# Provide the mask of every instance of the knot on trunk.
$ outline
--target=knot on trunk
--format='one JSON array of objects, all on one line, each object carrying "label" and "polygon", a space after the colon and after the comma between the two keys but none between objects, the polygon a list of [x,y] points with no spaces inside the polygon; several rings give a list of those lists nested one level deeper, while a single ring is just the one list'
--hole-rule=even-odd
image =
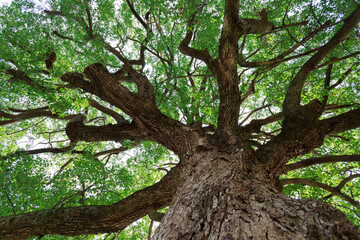
[{"label": "knot on trunk", "polygon": [[61,76],[61,80],[65,82],[67,82],[72,85],[75,86],[79,85],[79,83],[85,81],[84,75],[82,73],[76,72],[67,72]]},{"label": "knot on trunk", "polygon": [[67,135],[71,141],[72,142],[74,142],[78,140],[79,138],[77,129],[85,125],[87,117],[83,114],[79,114],[71,119],[68,123],[65,129]]},{"label": "knot on trunk", "polygon": [[105,79],[113,78],[113,77],[104,66],[100,63],[94,63],[84,69],[84,73],[87,78],[93,83],[99,83],[101,82]]},{"label": "knot on trunk", "polygon": [[254,19],[246,18],[240,18],[240,22],[239,26],[243,34],[264,34],[269,32],[273,30],[274,29],[274,25],[272,22],[265,20]]}]

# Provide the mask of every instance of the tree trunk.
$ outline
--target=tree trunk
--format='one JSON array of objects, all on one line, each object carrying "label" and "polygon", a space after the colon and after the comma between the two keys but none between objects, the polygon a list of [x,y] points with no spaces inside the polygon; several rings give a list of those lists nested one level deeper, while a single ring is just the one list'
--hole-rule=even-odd
[{"label": "tree trunk", "polygon": [[350,222],[343,213],[328,204],[318,201],[309,199],[303,200],[293,199],[282,195],[274,186],[264,173],[245,167],[244,161],[249,155],[245,151],[240,150],[232,153],[213,151],[198,153],[183,161],[187,164],[184,172],[186,179],[183,185],[179,189],[160,225],[154,233],[153,239],[223,239],[272,239],[276,240],[285,239],[360,239],[359,231]]}]

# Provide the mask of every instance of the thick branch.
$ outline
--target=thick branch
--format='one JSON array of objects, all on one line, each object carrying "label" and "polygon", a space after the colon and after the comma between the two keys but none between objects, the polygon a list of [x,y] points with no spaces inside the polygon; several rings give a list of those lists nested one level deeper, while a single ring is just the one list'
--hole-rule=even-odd
[{"label": "thick branch", "polygon": [[63,39],[68,40],[75,42],[77,42],[72,38],[61,34],[57,31],[53,31],[52,33],[58,37]]},{"label": "thick branch", "polygon": [[294,184],[298,184],[311,186],[323,189],[335,195],[343,198],[351,204],[356,207],[360,204],[356,201],[350,197],[341,192],[337,187],[332,187],[322,183],[307,179],[295,178],[291,178],[293,179],[281,179],[280,182],[283,185]]},{"label": "thick branch", "polygon": [[308,76],[324,58],[344,40],[347,36],[354,28],[360,20],[360,7],[353,11],[353,12],[348,18],[344,20],[344,24],[342,26],[331,39],[328,43],[323,46],[319,51],[306,62],[291,82],[285,97],[283,108],[285,115],[290,114],[297,110],[300,107],[301,93],[304,83]]},{"label": "thick branch", "polygon": [[75,117],[74,119],[70,121],[66,127],[66,133],[72,142],[83,141],[89,142],[108,141],[113,141],[134,140],[145,140],[148,138],[140,133],[143,131],[133,124],[122,124],[99,126],[91,126],[85,125],[81,119]]},{"label": "thick branch", "polygon": [[44,10],[44,13],[48,14],[46,15],[55,16],[66,16],[61,12],[63,11],[56,11]]},{"label": "thick branch", "polygon": [[360,108],[356,108],[358,109],[351,110],[347,112],[331,118],[320,120],[318,124],[327,135],[335,133],[343,132],[349,130],[357,128],[360,126]]},{"label": "thick branch", "polygon": [[347,162],[360,162],[360,155],[344,155],[340,156],[335,156],[317,157],[311,158],[294,163],[286,165],[284,169],[284,173],[287,172],[294,170],[303,168],[314,165],[328,163]]},{"label": "thick branch", "polygon": [[359,178],[360,176],[360,174],[355,174],[351,175],[342,180],[342,181],[335,187],[339,189],[339,190],[343,188],[346,184],[347,183],[356,178]]},{"label": "thick branch", "polygon": [[234,134],[236,127],[237,129],[240,105],[240,101],[239,82],[237,72],[237,67],[238,41],[241,35],[240,29],[238,28],[239,20],[239,0],[227,0],[225,3],[225,12],[224,16],[223,27],[220,38],[219,49],[219,55],[217,79],[219,88],[220,98],[220,102],[217,135],[226,142],[233,144],[234,142],[231,136]]},{"label": "thick branch", "polygon": [[25,239],[34,236],[41,236],[51,234],[73,236],[81,234],[92,234],[116,232],[121,230],[133,222],[150,213],[169,205],[176,191],[177,187],[181,184],[183,180],[180,176],[180,164],[172,169],[161,181],[151,186],[136,192],[124,199],[111,205],[85,206],[77,207],[61,208],[50,210],[44,210],[13,216],[0,217],[0,239]]},{"label": "thick branch", "polygon": [[[145,91],[147,85],[144,85],[144,90],[138,89],[139,93],[135,93],[131,92],[125,87],[99,63],[95,63],[85,69],[84,73],[90,81],[85,80],[84,75],[80,73],[69,72],[63,75],[61,79],[69,83],[73,86],[81,88],[85,91],[96,95],[103,100],[120,109],[133,118],[133,124],[129,125],[121,125],[103,126],[101,127],[80,125],[77,127],[83,131],[77,130],[75,136],[69,136],[71,140],[88,141],[117,141],[125,139],[143,139],[152,140],[157,142],[177,153],[186,149],[185,145],[179,145],[175,138],[186,139],[190,142],[191,136],[195,132],[185,131],[188,128],[181,123],[162,114],[153,101],[146,100],[141,96],[140,91]],[[90,133],[96,134],[101,139],[96,139],[95,135],[91,135]],[[100,131],[106,131],[101,134]]]}]

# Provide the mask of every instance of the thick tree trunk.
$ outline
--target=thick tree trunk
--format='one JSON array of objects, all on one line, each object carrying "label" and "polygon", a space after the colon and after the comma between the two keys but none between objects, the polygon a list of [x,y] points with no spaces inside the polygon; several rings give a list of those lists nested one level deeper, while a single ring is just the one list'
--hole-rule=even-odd
[{"label": "thick tree trunk", "polygon": [[240,150],[231,154],[212,151],[199,153],[186,160],[188,164],[185,183],[179,189],[168,211],[154,235],[153,239],[240,239],[272,239],[276,240],[287,239],[360,239],[360,233],[340,211],[325,203],[309,199],[305,200],[292,199],[284,196],[273,187],[270,181],[266,180],[266,175],[245,168],[243,163],[248,154]]}]

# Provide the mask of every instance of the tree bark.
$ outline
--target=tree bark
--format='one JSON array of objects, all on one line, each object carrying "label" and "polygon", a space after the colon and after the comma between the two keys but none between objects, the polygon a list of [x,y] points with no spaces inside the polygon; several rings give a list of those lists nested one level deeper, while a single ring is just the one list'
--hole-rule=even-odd
[{"label": "tree bark", "polygon": [[231,153],[220,152],[213,150],[196,154],[183,161],[188,163],[185,182],[179,189],[172,202],[167,213],[152,238],[157,240],[164,239],[170,240],[175,239],[283,239],[360,239],[360,232],[350,222],[343,213],[326,203],[309,199],[303,200],[295,199],[284,196],[277,190],[264,172],[248,168],[244,161],[251,153],[245,150],[240,149]]}]

